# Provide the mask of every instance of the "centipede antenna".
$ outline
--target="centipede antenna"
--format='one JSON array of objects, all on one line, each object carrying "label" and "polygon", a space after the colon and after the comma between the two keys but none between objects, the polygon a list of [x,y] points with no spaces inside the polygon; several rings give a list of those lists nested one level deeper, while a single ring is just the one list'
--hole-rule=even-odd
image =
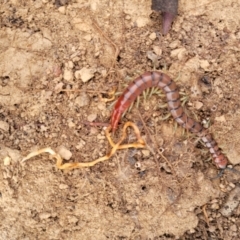
[{"label": "centipede antenna", "polygon": [[140,102],[140,96],[138,96],[136,102],[136,107],[139,108]]},{"label": "centipede antenna", "polygon": [[113,101],[108,107],[110,109],[114,106],[117,101],[117,100]]},{"label": "centipede antenna", "polygon": [[[160,107],[162,109],[167,107],[169,105],[165,103],[163,103],[159,105],[159,109]],[[170,113],[170,115],[171,115],[171,114]]]}]

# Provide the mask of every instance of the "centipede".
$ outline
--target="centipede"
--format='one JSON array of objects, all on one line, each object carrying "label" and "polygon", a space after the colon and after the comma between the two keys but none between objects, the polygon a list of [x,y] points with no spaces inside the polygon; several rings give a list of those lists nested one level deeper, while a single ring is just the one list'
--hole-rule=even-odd
[{"label": "centipede", "polygon": [[115,132],[118,126],[118,124],[122,115],[142,92],[148,88],[154,87],[162,89],[166,95],[167,105],[168,103],[168,108],[172,116],[177,123],[192,133],[197,135],[203,142],[208,149],[217,168],[222,169],[227,168],[228,158],[225,156],[215,140],[214,139],[212,134],[200,123],[189,117],[186,113],[181,103],[180,98],[179,89],[176,83],[167,75],[161,72],[155,71],[147,72],[138,77],[124,90],[122,94],[118,99],[115,105],[112,113],[110,122],[113,132]]}]

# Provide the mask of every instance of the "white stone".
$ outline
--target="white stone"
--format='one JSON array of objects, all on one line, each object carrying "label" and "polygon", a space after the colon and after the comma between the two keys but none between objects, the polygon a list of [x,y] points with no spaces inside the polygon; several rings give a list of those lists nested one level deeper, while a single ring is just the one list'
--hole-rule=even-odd
[{"label": "white stone", "polygon": [[84,39],[89,42],[90,41],[92,40],[92,36],[90,34],[86,34],[88,35],[84,36]]},{"label": "white stone", "polygon": [[196,109],[201,109],[203,105],[203,103],[199,101],[197,101],[195,102],[194,103]]},{"label": "white stone", "polygon": [[64,146],[62,146],[62,145],[58,147],[57,152],[63,159],[68,160],[72,157],[72,153]]},{"label": "white stone", "polygon": [[77,80],[81,79],[81,74],[80,70],[76,70],[78,71],[75,71],[74,75]]},{"label": "white stone", "polygon": [[145,157],[149,157],[150,155],[150,151],[146,149],[144,149],[143,148],[142,153],[144,156]]},{"label": "white stone", "polygon": [[68,62],[68,67],[71,69],[73,69],[74,65],[75,64],[71,61]]}]

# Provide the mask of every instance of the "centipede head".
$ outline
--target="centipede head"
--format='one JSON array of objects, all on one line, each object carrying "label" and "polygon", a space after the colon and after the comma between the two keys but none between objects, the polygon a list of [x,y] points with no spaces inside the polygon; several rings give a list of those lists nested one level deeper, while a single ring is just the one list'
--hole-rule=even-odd
[{"label": "centipede head", "polygon": [[111,124],[110,122],[112,129],[113,133],[115,132],[118,126],[118,123],[120,119],[122,113],[118,109],[114,109],[111,117]]}]

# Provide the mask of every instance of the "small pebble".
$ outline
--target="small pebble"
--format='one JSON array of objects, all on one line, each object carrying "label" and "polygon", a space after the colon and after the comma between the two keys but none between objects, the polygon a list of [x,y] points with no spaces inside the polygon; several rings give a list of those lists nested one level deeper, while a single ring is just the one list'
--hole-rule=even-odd
[{"label": "small pebble", "polygon": [[80,70],[76,70],[78,71],[75,71],[74,75],[76,79],[81,79],[81,74]]},{"label": "small pebble", "polygon": [[234,183],[230,182],[229,185],[231,188],[235,188],[236,185]]},{"label": "small pebble", "polygon": [[78,218],[74,216],[68,216],[67,219],[68,217],[68,222],[74,224],[76,224],[78,222]]},{"label": "small pebble", "polygon": [[97,137],[98,140],[106,139],[104,138],[106,137],[100,134],[98,134]]},{"label": "small pebble", "polygon": [[219,122],[226,122],[226,119],[224,115],[223,115],[219,117],[215,117],[215,120]]},{"label": "small pebble", "polygon": [[5,166],[9,166],[11,162],[11,158],[8,156],[7,156],[3,159],[4,165]]},{"label": "small pebble", "polygon": [[72,157],[72,153],[64,146],[62,146],[62,145],[58,147],[57,152],[63,159],[68,160]]},{"label": "small pebble", "polygon": [[39,214],[39,218],[42,220],[47,219],[51,217],[51,214],[46,212],[45,213],[41,213]]},{"label": "small pebble", "polygon": [[58,93],[62,91],[64,85],[61,81],[60,83],[56,84],[55,89],[56,92]]},{"label": "small pebble", "polygon": [[177,40],[172,42],[169,44],[169,46],[172,50],[173,49],[182,44],[179,42],[181,41]]},{"label": "small pebble", "polygon": [[149,157],[150,155],[150,151],[146,149],[144,149],[143,148],[142,153],[144,156],[145,157]]},{"label": "small pebble", "polygon": [[208,231],[212,233],[216,232],[216,227],[214,226],[209,226],[208,230],[210,230]]},{"label": "small pebble", "polygon": [[208,61],[206,60],[200,60],[200,67],[204,69],[204,70],[208,70],[208,69],[210,65]]},{"label": "small pebble", "polygon": [[71,69],[73,69],[74,65],[75,64],[71,61],[68,62],[68,67]]},{"label": "small pebble", "polygon": [[98,129],[94,127],[91,127],[90,130],[89,135],[97,135],[98,131]]},{"label": "small pebble", "polygon": [[153,64],[157,62],[158,60],[158,56],[151,51],[148,51],[147,54],[148,59],[150,59],[153,63]]},{"label": "small pebble", "polygon": [[87,35],[83,37],[86,41],[90,42],[92,40],[92,36],[89,34],[87,34]]},{"label": "small pebble", "polygon": [[0,122],[0,129],[6,132],[9,130],[9,124],[7,122],[1,121]]},{"label": "small pebble", "polygon": [[42,7],[42,2],[38,1],[36,1],[34,6],[37,10],[38,9]]},{"label": "small pebble", "polygon": [[172,50],[170,55],[172,56],[170,57],[176,57],[180,60],[182,60],[187,54],[187,50],[184,48],[180,48]]},{"label": "small pebble", "polygon": [[194,104],[195,108],[199,110],[200,109],[203,107],[203,103],[199,101],[198,101],[194,102]]},{"label": "small pebble", "polygon": [[99,102],[97,106],[98,109],[104,111],[102,110],[106,110],[106,104],[103,102]]},{"label": "small pebble", "polygon": [[80,150],[81,149],[86,145],[86,142],[85,141],[81,139],[79,143],[76,145],[76,149]]},{"label": "small pebble", "polygon": [[84,83],[88,81],[92,78],[94,77],[95,70],[94,69],[90,69],[85,67],[83,68],[79,71],[77,71],[75,72],[75,76],[77,75],[76,79],[77,78],[79,78],[79,76]]},{"label": "small pebble", "polygon": [[64,80],[72,82],[70,81],[73,81],[73,72],[71,70],[67,69],[65,69],[64,72],[63,76]]},{"label": "small pebble", "polygon": [[89,97],[85,92],[81,92],[77,98],[75,100],[75,104],[79,107],[81,107],[89,105],[90,101]]},{"label": "small pebble", "polygon": [[233,232],[236,232],[237,230],[237,226],[235,224],[230,226],[230,230]]},{"label": "small pebble", "polygon": [[66,13],[66,7],[64,6],[62,6],[58,8],[58,11],[63,14],[65,15]]},{"label": "small pebble", "polygon": [[76,124],[74,123],[72,118],[68,118],[70,119],[67,119],[68,127],[71,128],[75,128],[76,126]]},{"label": "small pebble", "polygon": [[211,208],[215,210],[218,209],[219,209],[219,204],[215,203],[214,202],[211,206]]},{"label": "small pebble", "polygon": [[154,32],[150,34],[149,37],[151,40],[155,40],[157,36],[155,32]]},{"label": "small pebble", "polygon": [[87,119],[89,122],[93,122],[97,117],[97,114],[93,114],[95,113],[88,115]]}]

